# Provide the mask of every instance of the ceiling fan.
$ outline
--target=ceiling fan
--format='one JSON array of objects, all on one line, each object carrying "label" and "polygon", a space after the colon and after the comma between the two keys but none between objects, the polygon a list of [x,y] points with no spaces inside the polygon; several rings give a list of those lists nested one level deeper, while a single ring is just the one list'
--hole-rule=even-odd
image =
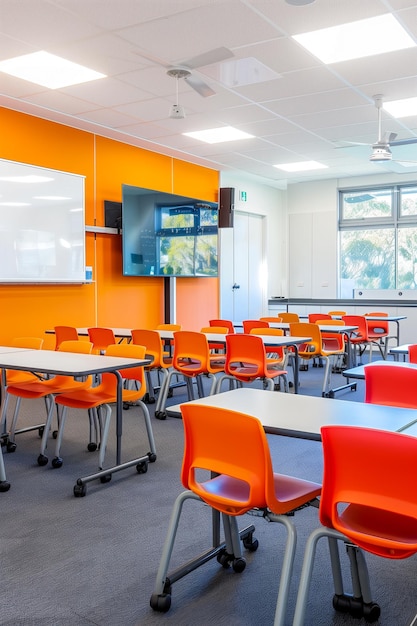
[{"label": "ceiling fan", "polygon": [[[377,163],[387,161],[392,161],[392,154],[391,147],[394,146],[407,145],[417,143],[417,137],[394,141],[398,133],[387,131],[382,134],[382,117],[383,97],[380,93],[373,97],[378,114],[378,137],[376,142],[372,144],[366,144],[358,142],[345,142],[351,145],[367,145],[371,147],[372,151],[369,160]],[[401,159],[397,160],[407,163],[414,163],[414,161],[405,161]]]}]

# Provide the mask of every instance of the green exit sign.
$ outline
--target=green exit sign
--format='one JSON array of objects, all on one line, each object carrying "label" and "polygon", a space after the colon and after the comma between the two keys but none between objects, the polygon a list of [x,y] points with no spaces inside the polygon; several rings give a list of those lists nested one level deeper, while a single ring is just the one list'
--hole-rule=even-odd
[{"label": "green exit sign", "polygon": [[247,192],[245,191],[240,191],[239,193],[239,197],[240,201],[245,202],[247,201]]}]

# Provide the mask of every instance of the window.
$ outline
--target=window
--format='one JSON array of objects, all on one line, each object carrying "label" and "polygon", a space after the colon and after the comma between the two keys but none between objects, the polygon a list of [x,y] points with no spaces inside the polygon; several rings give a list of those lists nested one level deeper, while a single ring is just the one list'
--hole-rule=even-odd
[{"label": "window", "polygon": [[353,289],[417,289],[417,185],[396,185],[396,186],[343,190],[339,191],[339,244],[340,296],[351,294]]}]

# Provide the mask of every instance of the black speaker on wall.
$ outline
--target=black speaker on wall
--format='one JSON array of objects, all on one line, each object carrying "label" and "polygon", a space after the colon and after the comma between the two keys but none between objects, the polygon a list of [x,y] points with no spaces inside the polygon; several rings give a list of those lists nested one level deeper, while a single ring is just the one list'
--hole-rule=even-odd
[{"label": "black speaker on wall", "polygon": [[104,203],[105,223],[105,227],[114,228],[121,230],[122,226],[122,202],[117,202],[105,200]]},{"label": "black speaker on wall", "polygon": [[219,203],[218,226],[220,228],[229,228],[233,227],[234,209],[234,204],[235,188],[220,188],[219,193]]}]

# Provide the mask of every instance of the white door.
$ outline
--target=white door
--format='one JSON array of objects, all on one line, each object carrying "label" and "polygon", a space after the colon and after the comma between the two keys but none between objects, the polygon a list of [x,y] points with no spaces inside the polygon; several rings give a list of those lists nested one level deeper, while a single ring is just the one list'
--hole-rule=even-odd
[{"label": "white door", "polygon": [[220,251],[221,255],[220,270],[220,318],[230,319],[236,322],[240,322],[245,319],[257,319],[263,314],[266,304],[266,269],[264,245],[264,225],[265,217],[236,211],[234,215],[234,229],[221,229]]}]

